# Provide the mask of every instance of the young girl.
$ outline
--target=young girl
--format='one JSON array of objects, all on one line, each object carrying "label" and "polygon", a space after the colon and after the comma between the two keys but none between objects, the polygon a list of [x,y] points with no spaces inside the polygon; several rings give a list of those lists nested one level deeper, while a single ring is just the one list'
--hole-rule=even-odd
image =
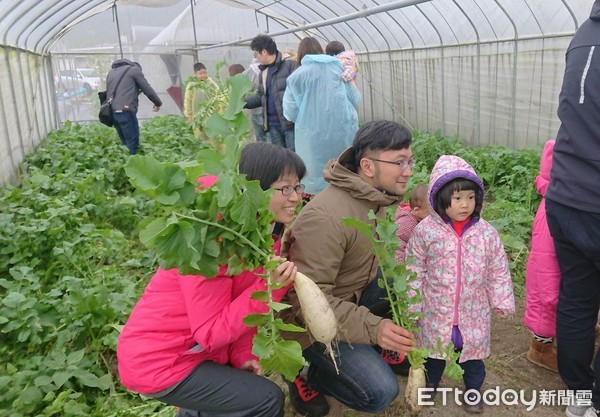
[{"label": "young girl", "polygon": [[417,337],[417,346],[429,349],[430,355],[426,363],[428,387],[438,388],[446,362],[434,352],[438,341],[445,345],[452,341],[457,351],[461,352],[459,363],[464,371],[464,382],[467,393],[464,404],[467,412],[478,413],[483,412],[483,403],[480,396],[468,390],[480,390],[485,378],[485,367],[483,361],[490,353],[491,308],[502,317],[515,310],[511,279],[505,252],[497,231],[487,222],[480,217],[484,193],[483,183],[469,164],[459,157],[444,155],[439,158],[434,167],[429,182],[430,215],[418,224],[408,244],[406,256],[414,258],[409,268],[418,274],[413,286],[420,289],[424,300],[415,308],[423,313]]},{"label": "young girl", "polygon": [[558,301],[559,285],[561,276],[553,241],[546,219],[545,196],[550,180],[550,172],[552,164],[552,154],[555,141],[551,140],[545,144],[540,164],[540,172],[535,181],[535,185],[539,193],[544,197],[537,210],[533,225],[531,250],[528,258],[526,270],[526,307],[524,317],[524,323],[533,334],[527,358],[530,362],[550,370],[557,372],[557,353],[553,343],[556,332],[556,310]]},{"label": "young girl", "polygon": [[338,41],[331,41],[326,46],[325,52],[327,55],[334,56],[342,63],[342,73],[339,77],[345,82],[349,82],[353,85],[356,86],[355,80],[359,67],[358,61],[353,50],[346,50],[343,44]]},{"label": "young girl", "polygon": [[[177,416],[213,415],[283,417],[284,394],[278,386],[260,375],[261,369],[256,356],[252,352],[252,341],[257,329],[243,324],[243,318],[252,313],[263,313],[267,311],[266,303],[250,298],[254,292],[266,290],[265,280],[258,276],[263,270],[246,271],[237,276],[229,276],[225,264],[214,278],[208,279],[202,276],[182,275],[175,269],[167,270],[159,269],[152,278],[132,312],[120,335],[117,347],[118,371],[123,385],[132,391],[181,408]],[[247,145],[242,152],[239,169],[249,180],[258,180],[264,190],[273,189],[269,206],[275,217],[274,235],[281,225],[292,221],[304,186],[299,183],[305,172],[305,165],[293,151],[276,145],[261,142]],[[297,269],[292,262],[284,261],[271,273],[272,281],[282,283],[284,287],[273,291],[274,301],[280,301],[295,278]],[[273,249],[279,253],[278,240]],[[210,186],[210,180],[200,185]]]}]

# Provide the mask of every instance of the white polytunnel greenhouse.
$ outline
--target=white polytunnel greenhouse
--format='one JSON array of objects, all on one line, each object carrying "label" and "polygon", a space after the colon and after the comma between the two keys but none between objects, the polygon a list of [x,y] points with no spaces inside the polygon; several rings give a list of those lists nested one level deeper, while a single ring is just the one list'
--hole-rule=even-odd
[{"label": "white polytunnel greenhouse", "polygon": [[[281,51],[296,51],[299,40],[310,35],[323,42],[338,40],[356,52],[361,66],[356,83],[363,96],[358,113],[361,122],[390,118],[411,128],[461,137],[470,145],[496,144],[513,148],[534,148],[555,135],[558,125],[556,111],[566,48],[577,27],[588,17],[592,2],[584,0],[342,0],[331,1],[295,0],[0,0],[0,162],[2,167],[0,182],[15,182],[18,163],[50,132],[68,120],[85,123],[97,119],[98,100],[92,98],[102,88],[111,62],[122,57],[140,62],[147,78],[164,102],[161,114],[179,114],[177,91],[197,60],[204,62],[211,73],[217,72],[218,62],[249,64],[252,58],[248,42],[260,32],[272,36]],[[153,117],[149,100],[140,100],[139,119]]]}]

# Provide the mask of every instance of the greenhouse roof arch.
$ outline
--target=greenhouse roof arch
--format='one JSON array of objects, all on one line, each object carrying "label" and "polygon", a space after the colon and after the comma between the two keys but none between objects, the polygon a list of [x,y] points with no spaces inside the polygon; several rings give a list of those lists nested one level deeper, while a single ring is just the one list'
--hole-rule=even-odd
[{"label": "greenhouse roof arch", "polygon": [[[564,53],[573,34],[590,13],[592,0],[103,0],[0,0],[0,166],[0,183],[15,178],[18,164],[48,133],[66,121],[89,122],[97,119],[92,92],[102,87],[113,61],[122,57],[140,63],[149,82],[165,100],[160,114],[181,114],[181,101],[174,96],[190,75],[194,62],[204,62],[212,76],[221,77],[227,72],[223,64],[250,64],[253,57],[248,45],[257,34],[267,33],[274,38],[280,51],[293,57],[301,38],[315,36],[323,45],[335,39],[356,52],[360,66],[356,81],[363,98],[358,110],[361,122],[380,118],[400,121],[410,128],[459,136],[469,144],[490,144],[534,148],[557,133],[556,107],[564,63]],[[155,116],[150,110],[139,115],[141,120]],[[92,90],[87,79],[92,77],[96,80]]]},{"label": "greenhouse roof arch", "polygon": [[[162,7],[180,3],[194,4],[198,16],[209,2],[225,8],[249,9],[255,13],[257,32],[271,32],[278,27],[298,32],[313,28],[317,37],[324,39],[335,37],[343,40],[356,49],[363,52],[425,47],[435,45],[463,44],[521,37],[536,37],[559,33],[572,33],[587,15],[578,12],[587,9],[583,0],[395,0],[388,1],[360,0],[327,1],[303,0],[164,0],[43,0],[3,0],[0,5],[0,44],[44,54],[49,51],[54,43],[75,26],[96,15],[119,6]],[[229,23],[234,30],[239,23],[232,19]]]}]

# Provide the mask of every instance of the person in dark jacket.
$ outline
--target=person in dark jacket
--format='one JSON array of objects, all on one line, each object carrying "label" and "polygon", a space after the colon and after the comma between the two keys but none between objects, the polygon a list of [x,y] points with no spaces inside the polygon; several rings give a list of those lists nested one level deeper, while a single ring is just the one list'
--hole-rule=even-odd
[{"label": "person in dark jacket", "polygon": [[[129,150],[132,155],[137,153],[139,146],[139,128],[137,116],[138,104],[138,96],[142,91],[150,100],[154,104],[153,111],[158,112],[162,104],[162,101],[146,79],[139,64],[126,59],[114,60],[106,79],[107,97],[113,97],[111,104],[113,112],[114,125],[122,142]],[[124,73],[124,75],[116,90],[117,84]]]},{"label": "person in dark jacket", "polygon": [[263,120],[263,127],[269,142],[291,149],[295,151],[294,124],[286,119],[283,114],[283,96],[286,88],[287,78],[297,67],[297,62],[292,59],[286,58],[277,49],[276,43],[268,35],[258,35],[251,42],[250,47],[254,52],[255,56],[260,64],[259,85],[257,94],[246,96],[246,108],[252,109],[262,106]]},{"label": "person in dark jacket", "polygon": [[[595,328],[600,302],[600,186],[600,50],[595,50],[600,44],[600,0],[596,0],[593,5],[590,18],[583,23],[575,34],[566,52],[566,67],[559,99],[558,114],[561,123],[555,142],[549,188],[546,195],[546,208],[548,225],[552,236],[561,273],[556,325],[558,368],[560,376],[569,389],[576,391],[575,399],[582,400],[567,407],[566,416],[600,417],[600,356],[594,357]],[[588,403],[591,391],[592,404]]]}]

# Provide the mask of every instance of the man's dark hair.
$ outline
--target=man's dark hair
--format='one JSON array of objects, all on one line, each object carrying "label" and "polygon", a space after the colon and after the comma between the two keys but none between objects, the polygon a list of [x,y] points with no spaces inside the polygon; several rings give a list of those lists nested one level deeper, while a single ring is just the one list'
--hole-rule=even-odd
[{"label": "man's dark hair", "polygon": [[344,46],[341,42],[337,41],[331,41],[326,45],[325,52],[328,55],[334,56],[340,53],[345,51],[345,47]]},{"label": "man's dark hair", "polygon": [[342,165],[356,174],[360,165],[360,160],[367,156],[374,156],[382,151],[407,149],[411,146],[412,138],[410,131],[402,125],[396,122],[383,120],[369,122],[363,125],[356,133],[352,146],[353,155],[346,159],[346,161],[342,161]]},{"label": "man's dark hair", "polygon": [[203,69],[206,69],[205,65],[201,63],[198,62],[193,65],[193,69],[195,73],[196,72]]},{"label": "man's dark hair", "polygon": [[296,174],[300,180],[306,175],[306,166],[297,154],[289,149],[280,146],[265,142],[255,142],[245,146],[242,151],[239,166],[239,172],[245,174],[248,180],[258,180],[262,189],[266,190],[270,188],[272,184],[286,174]]},{"label": "man's dark hair", "polygon": [[483,200],[483,191],[477,183],[469,179],[458,177],[451,180],[442,186],[435,195],[434,200],[434,209],[443,219],[447,219],[446,211],[451,205],[453,193],[463,191],[474,191],[475,193],[476,205],[473,213],[473,217],[479,217],[482,208]]},{"label": "man's dark hair", "polygon": [[263,49],[266,50],[269,55],[275,55],[277,52],[277,46],[275,42],[274,42],[272,38],[266,35],[259,35],[252,39],[250,45],[250,49],[254,51],[261,52]]}]

